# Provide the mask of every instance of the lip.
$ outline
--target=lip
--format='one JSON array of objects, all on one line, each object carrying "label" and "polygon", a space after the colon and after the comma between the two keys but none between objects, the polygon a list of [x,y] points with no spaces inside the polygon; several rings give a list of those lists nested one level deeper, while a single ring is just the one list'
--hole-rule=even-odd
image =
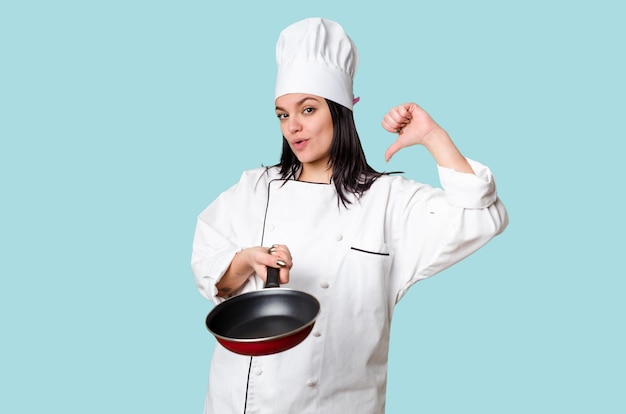
[{"label": "lip", "polygon": [[298,151],[304,150],[308,144],[309,140],[307,139],[294,139],[291,144],[293,149],[293,150]]}]

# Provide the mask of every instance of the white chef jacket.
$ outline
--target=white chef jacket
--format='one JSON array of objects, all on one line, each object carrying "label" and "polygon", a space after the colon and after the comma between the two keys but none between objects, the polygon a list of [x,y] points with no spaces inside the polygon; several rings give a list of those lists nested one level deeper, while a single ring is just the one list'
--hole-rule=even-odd
[{"label": "white chef jacket", "polygon": [[[489,168],[469,159],[476,176],[438,167],[442,190],[398,176],[381,176],[360,199],[354,198],[348,208],[339,205],[334,185],[280,179],[277,167],[256,169],[244,172],[239,182],[221,195],[199,215],[193,243],[192,268],[200,293],[217,304],[224,300],[217,296],[216,285],[239,249],[254,246],[288,245],[293,258],[290,281],[285,287],[307,292],[319,299],[321,310],[311,334],[294,348],[274,355],[251,357],[234,354],[216,343],[212,360],[204,412],[214,414],[244,413],[244,404],[247,414],[340,413],[378,414],[384,412],[390,327],[394,306],[413,284],[446,268],[471,254],[504,229],[508,223],[507,211],[497,197],[494,181]],[[237,294],[262,288],[263,281],[254,274]]]}]

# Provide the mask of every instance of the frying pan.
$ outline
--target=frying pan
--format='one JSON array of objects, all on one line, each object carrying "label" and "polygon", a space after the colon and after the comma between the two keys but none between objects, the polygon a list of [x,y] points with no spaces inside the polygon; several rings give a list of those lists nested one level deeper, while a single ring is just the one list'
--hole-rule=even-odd
[{"label": "frying pan", "polygon": [[287,350],[297,345],[307,337],[311,331],[320,310],[320,303],[315,297],[304,292],[279,287],[279,270],[268,266],[266,284],[262,290],[240,294],[225,301],[213,308],[206,318],[206,326],[220,344],[231,351],[239,354],[251,356],[269,355]]}]

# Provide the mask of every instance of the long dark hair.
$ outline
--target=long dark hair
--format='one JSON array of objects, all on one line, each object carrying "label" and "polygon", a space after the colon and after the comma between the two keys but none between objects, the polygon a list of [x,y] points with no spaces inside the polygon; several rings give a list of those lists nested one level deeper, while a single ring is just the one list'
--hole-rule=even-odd
[{"label": "long dark hair", "polygon": [[[357,131],[352,111],[342,105],[326,99],[331,114],[333,125],[333,135],[330,153],[329,165],[332,169],[332,181],[335,186],[338,196],[338,201],[346,207],[351,203],[349,193],[359,198],[369,189],[376,179],[385,174],[376,171],[368,164]],[[280,162],[276,166],[280,167],[280,173],[283,179],[294,178],[302,165],[291,149],[286,139],[283,136],[283,144]]]}]

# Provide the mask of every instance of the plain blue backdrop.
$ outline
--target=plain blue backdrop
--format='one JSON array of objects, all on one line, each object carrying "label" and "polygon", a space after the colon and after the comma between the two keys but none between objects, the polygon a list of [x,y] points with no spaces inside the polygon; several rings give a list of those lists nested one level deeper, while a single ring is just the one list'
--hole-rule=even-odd
[{"label": "plain blue backdrop", "polygon": [[387,413],[626,413],[625,304],[623,170],[626,15],[619,1],[439,1],[343,2],[77,1],[2,1],[0,17],[0,413],[200,413],[214,341],[203,325],[211,304],[197,293],[189,266],[196,215],[221,192],[237,181],[242,170],[277,163],[281,144],[278,125],[273,113],[274,45],[281,29],[302,18],[320,16],[340,21],[359,47],[362,61],[355,80],[357,123],[370,164],[381,170],[402,170],[410,178],[439,186],[434,163],[422,148],[407,148],[386,165],[383,154],[393,138],[379,126],[388,108],[410,100],[421,104],[451,134],[464,154],[491,166],[512,222],[507,230],[479,252],[454,267],[413,287],[397,307],[392,327]]}]

